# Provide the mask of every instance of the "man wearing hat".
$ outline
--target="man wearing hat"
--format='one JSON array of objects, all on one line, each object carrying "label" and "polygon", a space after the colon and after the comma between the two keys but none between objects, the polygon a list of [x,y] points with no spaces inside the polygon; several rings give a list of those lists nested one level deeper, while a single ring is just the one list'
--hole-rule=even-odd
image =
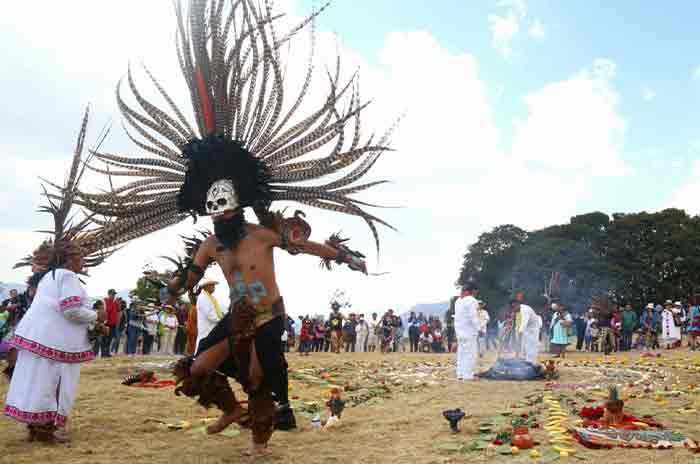
[{"label": "man wearing hat", "polygon": [[655,311],[654,303],[648,303],[644,311],[640,317],[640,327],[641,327],[644,339],[645,350],[650,350],[656,348],[658,344],[657,331],[658,325],[658,317]]},{"label": "man wearing hat", "polygon": [[340,305],[337,301],[333,301],[331,305],[332,311],[329,317],[331,336],[331,352],[338,354],[340,353],[342,338],[342,332],[344,316],[340,312]]},{"label": "man wearing hat", "polygon": [[174,306],[167,304],[163,306],[163,310],[160,316],[160,324],[162,328],[161,354],[172,355],[176,354],[174,348],[178,325],[178,320],[176,315]]},{"label": "man wearing hat", "polygon": [[197,340],[195,350],[195,354],[201,340],[207,336],[220,320],[224,317],[224,313],[215,297],[213,293],[218,282],[211,279],[204,279],[200,286],[201,291],[197,299]]}]

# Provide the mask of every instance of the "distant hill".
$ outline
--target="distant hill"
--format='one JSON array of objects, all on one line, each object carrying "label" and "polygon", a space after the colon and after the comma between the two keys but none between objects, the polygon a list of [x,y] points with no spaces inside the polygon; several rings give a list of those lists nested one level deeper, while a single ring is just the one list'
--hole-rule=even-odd
[{"label": "distant hill", "polygon": [[411,309],[402,313],[401,316],[402,319],[407,320],[411,312],[415,312],[416,314],[423,313],[426,318],[430,316],[436,316],[442,320],[449,305],[449,301],[433,303],[423,303],[414,305]]}]

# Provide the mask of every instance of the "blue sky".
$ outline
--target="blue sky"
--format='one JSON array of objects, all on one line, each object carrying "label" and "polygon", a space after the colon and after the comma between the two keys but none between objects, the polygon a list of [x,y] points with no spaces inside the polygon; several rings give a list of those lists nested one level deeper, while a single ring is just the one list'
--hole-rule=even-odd
[{"label": "blue sky", "polygon": [[[322,312],[335,288],[343,288],[360,307],[373,310],[446,300],[453,291],[462,253],[479,234],[499,224],[512,223],[531,229],[567,221],[572,215],[601,210],[609,213],[681,207],[696,215],[700,208],[700,139],[696,130],[700,105],[699,36],[695,29],[700,8],[696,2],[674,2],[672,8],[661,2],[497,0],[491,1],[337,0],[317,20],[318,65],[331,63],[338,50],[347,69],[361,68],[363,97],[374,100],[364,121],[366,133],[387,128],[398,115],[407,112],[393,136],[394,151],[379,161],[371,178],[390,178],[394,183],[366,193],[364,200],[405,208],[378,211],[401,232],[382,231],[382,251],[378,260],[367,228],[349,218],[308,210],[316,240],[340,229],[353,238],[353,245],[367,252],[372,270],[391,273],[382,278],[365,278],[346,271],[320,272],[314,259],[279,255],[279,279],[291,312]],[[105,150],[122,154],[139,154],[122,132],[113,89],[129,63],[144,61],[176,96],[184,99],[172,43],[174,26],[170,0],[106,2],[77,1],[46,3],[37,18],[28,2],[11,2],[0,18],[0,40],[6,45],[0,79],[3,105],[0,109],[0,147],[8,172],[18,172],[0,184],[0,281],[23,281],[24,273],[9,268],[42,238],[28,232],[46,227],[47,219],[33,212],[40,202],[37,175],[60,181],[85,103],[92,103],[94,137],[105,122],[114,123]],[[95,272],[87,284],[92,294],[131,285],[145,262],[179,249],[178,234],[193,230],[189,222],[133,243]],[[275,3],[294,19],[306,14],[319,0],[280,0]],[[289,62],[304,64],[308,43],[301,33]],[[321,78],[312,85],[317,100],[326,90]],[[155,95],[141,75],[136,77],[149,97]],[[290,70],[290,88],[299,82]]]},{"label": "blue sky", "polygon": [[[636,171],[636,176],[599,182],[596,188],[602,192],[587,203],[587,208],[624,211],[659,208],[672,194],[664,185],[690,181],[693,173],[688,167],[691,160],[698,157],[700,148],[692,146],[698,139],[698,122],[700,114],[700,80],[691,79],[699,63],[697,48],[700,43],[695,20],[700,14],[700,5],[691,1],[674,2],[672,7],[663,2],[615,1],[527,1],[519,2],[443,0],[432,2],[408,0],[399,3],[380,0],[372,3],[370,11],[360,7],[361,2],[337,2],[324,16],[347,45],[359,51],[374,63],[388,31],[426,29],[447,49],[454,53],[469,53],[478,58],[481,77],[490,85],[489,94],[495,103],[494,117],[503,132],[505,144],[513,139],[513,119],[525,117],[527,110],[522,98],[527,93],[550,82],[563,79],[602,56],[616,63],[615,87],[620,96],[619,109],[628,125],[622,156]],[[507,60],[493,46],[493,39],[488,20],[489,14],[507,18],[512,13],[519,19],[519,34],[511,41],[512,53]],[[528,30],[536,20],[543,26],[545,36],[538,40],[528,36]],[[309,9],[320,2],[306,0],[301,3]],[[663,167],[668,179],[659,179],[658,167]],[[524,8],[524,18],[519,17],[519,8]],[[612,194],[616,197],[614,204],[608,199]],[[501,88],[501,98],[495,98]]]}]

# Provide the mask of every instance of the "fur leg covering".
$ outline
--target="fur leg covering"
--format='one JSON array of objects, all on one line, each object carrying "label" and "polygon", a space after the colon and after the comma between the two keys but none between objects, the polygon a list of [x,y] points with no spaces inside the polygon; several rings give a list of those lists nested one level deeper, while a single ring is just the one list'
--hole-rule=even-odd
[{"label": "fur leg covering", "polygon": [[255,444],[266,444],[269,440],[273,432],[275,424],[275,418],[276,412],[272,394],[268,391],[263,389],[249,394],[249,410],[252,421],[251,427],[253,436],[253,440]]},{"label": "fur leg covering", "polygon": [[206,408],[215,406],[226,414],[229,414],[236,410],[238,403],[234,393],[230,386],[226,377],[218,373],[214,373],[202,376],[192,376],[190,369],[194,358],[182,358],[176,364],[173,372],[176,379],[176,386],[175,393],[178,397],[181,394],[192,398],[196,398],[199,404]]}]

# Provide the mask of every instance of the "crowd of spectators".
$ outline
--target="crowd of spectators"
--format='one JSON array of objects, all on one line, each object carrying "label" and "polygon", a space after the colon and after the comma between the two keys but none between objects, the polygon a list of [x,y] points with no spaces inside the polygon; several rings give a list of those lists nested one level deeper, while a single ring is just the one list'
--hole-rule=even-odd
[{"label": "crowd of spectators", "polygon": [[607,352],[628,351],[638,349],[650,350],[661,349],[674,349],[686,346],[692,351],[699,349],[698,338],[700,334],[700,311],[697,305],[685,305],[679,301],[674,302],[667,300],[663,305],[650,303],[643,309],[635,310],[631,304],[621,305],[609,316],[599,317],[592,311],[574,317],[574,323],[577,341],[576,349],[597,352]]},{"label": "crowd of spectators", "polygon": [[93,350],[96,355],[107,358],[121,353],[132,356],[139,354],[144,355],[154,354],[173,355],[185,354],[187,335],[187,323],[190,307],[184,303],[179,303],[177,307],[156,303],[146,306],[142,305],[136,300],[128,304],[111,289],[107,297],[94,303],[94,309],[106,309],[108,317],[109,334],[100,336],[95,340]]},{"label": "crowd of spectators", "polygon": [[438,317],[432,316],[427,317],[422,313],[411,312],[406,320],[389,308],[380,318],[379,313],[373,313],[367,318],[365,314],[351,312],[344,316],[339,306],[334,306],[328,317],[318,316],[299,316],[296,320],[291,317],[287,318],[286,330],[282,337],[283,348],[288,352],[295,348],[302,355],[306,356],[314,352],[373,352],[378,351],[383,353],[402,352],[444,353],[448,351],[454,339],[454,328],[449,322],[445,323]]}]

